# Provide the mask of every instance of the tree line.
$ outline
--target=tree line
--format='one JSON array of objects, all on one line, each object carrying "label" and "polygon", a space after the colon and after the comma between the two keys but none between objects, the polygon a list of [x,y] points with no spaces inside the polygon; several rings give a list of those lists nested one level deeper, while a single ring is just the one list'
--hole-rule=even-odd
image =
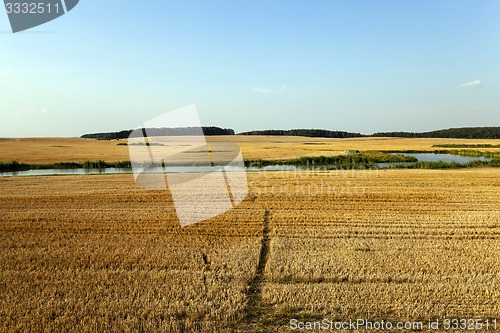
[{"label": "tree line", "polygon": [[[200,127],[181,127],[177,128],[151,128],[143,129],[143,133],[145,130],[148,136],[185,136],[200,135]],[[86,134],[82,135],[81,138],[94,139],[104,140],[127,139],[134,130],[123,130],[118,132],[98,133]],[[220,135],[233,135],[235,134],[234,130],[227,128],[223,128],[212,126],[202,127],[203,134],[207,136]]]},{"label": "tree line", "polygon": [[454,128],[438,130],[426,132],[380,132],[370,135],[366,135],[358,133],[353,133],[341,131],[336,131],[316,129],[303,129],[281,130],[259,130],[240,133],[242,135],[257,135],[280,136],[297,136],[312,137],[335,138],[377,137],[391,137],[414,138],[452,138],[475,139],[500,139],[500,127],[465,127],[463,128]]},{"label": "tree line", "polygon": [[451,138],[474,139],[496,139],[500,138],[500,127],[465,127],[463,128],[454,128],[438,130],[427,132],[416,133],[412,132],[386,132],[376,133],[371,136],[375,137],[393,137],[416,138]]},{"label": "tree line", "polygon": [[[438,130],[427,132],[380,132],[369,135],[340,131],[317,129],[266,130],[259,130],[237,133],[240,135],[282,136],[296,136],[326,138],[346,138],[369,137],[392,137],[415,138],[450,138],[473,139],[500,139],[500,127],[465,127],[463,128],[454,128]],[[183,127],[181,128],[150,128],[146,129],[149,136],[180,136],[199,135],[199,127]],[[86,134],[80,137],[85,138],[107,140],[128,138],[133,130],[124,130],[117,132]],[[208,136],[219,135],[235,135],[235,130],[228,128],[223,128],[212,126],[207,127],[202,127],[203,134]]]},{"label": "tree line", "polygon": [[275,136],[297,136],[310,137],[333,138],[350,138],[361,137],[366,136],[359,133],[353,133],[342,131],[338,131],[318,129],[293,129],[289,130],[262,130],[252,131],[240,133],[242,135],[252,135]]}]

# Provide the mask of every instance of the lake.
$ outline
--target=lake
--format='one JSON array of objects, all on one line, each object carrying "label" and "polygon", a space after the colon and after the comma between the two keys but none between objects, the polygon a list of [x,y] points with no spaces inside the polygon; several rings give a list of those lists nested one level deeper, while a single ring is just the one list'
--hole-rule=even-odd
[{"label": "lake", "polygon": [[[133,173],[132,169],[128,168],[117,168],[87,169],[79,168],[77,169],[58,169],[32,170],[8,172],[0,172],[0,177],[19,176],[39,176],[62,175],[77,175],[110,174],[124,174]],[[453,162],[461,164],[465,164],[472,161],[490,161],[492,158],[462,156],[458,155],[448,154],[418,153],[400,153],[403,155],[416,157],[419,162],[444,162],[449,163]],[[287,171],[306,170],[311,169],[304,166],[286,165],[269,165],[261,167],[249,167],[245,169],[248,171]],[[169,167],[168,171],[173,173],[186,172],[209,172],[216,170],[210,167]],[[390,167],[396,164],[408,165],[414,162],[399,162],[397,163],[375,163],[376,167],[381,168],[385,168]],[[335,169],[341,167],[334,165],[326,165],[322,166],[315,166],[315,169],[323,170],[324,169]],[[161,168],[156,168],[151,171],[154,173],[162,173],[165,171]],[[240,167],[227,170],[228,171],[241,171]]]},{"label": "lake", "polygon": [[423,153],[402,153],[401,155],[407,156],[411,156],[417,158],[419,162],[443,162],[450,163],[454,162],[460,164],[465,164],[470,162],[479,160],[480,161],[490,161],[491,158],[482,157],[477,157],[463,156],[451,154],[445,154]]}]

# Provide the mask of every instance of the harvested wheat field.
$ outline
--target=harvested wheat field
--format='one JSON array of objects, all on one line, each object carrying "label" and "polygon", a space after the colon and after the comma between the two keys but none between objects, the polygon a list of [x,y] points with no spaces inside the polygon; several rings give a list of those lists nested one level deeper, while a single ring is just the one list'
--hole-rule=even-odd
[{"label": "harvested wheat field", "polygon": [[[210,220],[184,228],[179,227],[169,193],[165,191],[138,189],[131,175],[98,175],[0,178],[0,332],[291,332],[301,324],[328,320],[340,322],[364,318],[372,321],[424,323],[421,331],[448,332],[442,325],[437,331],[426,328],[429,320],[452,318],[475,318],[491,324],[500,317],[500,169],[481,168],[461,170],[364,170],[350,171],[248,172],[250,195],[236,208]],[[378,332],[360,326],[355,332]]]},{"label": "harvested wheat field", "polygon": [[[262,305],[266,309],[264,317],[267,323],[288,322],[290,318],[330,319],[343,320],[365,318],[372,320],[426,322],[430,319],[459,318],[499,318],[500,312],[500,172],[496,170],[480,170],[452,172],[399,171],[352,172],[337,175],[320,173],[305,178],[280,176],[263,185],[264,195],[260,196],[270,209],[269,230],[269,250],[262,291]],[[290,191],[276,195],[266,193],[265,188],[289,186]],[[290,195],[295,190],[299,193]]]},{"label": "harvested wheat field", "polygon": [[[432,147],[433,145],[452,144],[481,144],[500,145],[500,139],[444,139],[434,138],[430,139],[410,138],[363,138],[341,139],[277,136],[250,136],[237,135],[233,136],[206,136],[207,142],[231,142],[239,145],[246,159],[290,159],[305,156],[331,156],[343,154],[346,150],[355,149],[363,151],[376,150],[427,150],[444,149]],[[63,162],[77,162],[103,160],[107,162],[115,162],[129,160],[129,151],[126,145],[127,140],[112,140],[106,141],[90,139],[68,138],[20,138],[4,139],[0,138],[0,162],[9,162],[15,160],[23,163],[38,164],[49,164]],[[173,144],[169,149],[176,149],[176,141],[181,147],[186,138],[181,137],[167,137]],[[492,151],[500,152],[500,148],[471,148],[471,150]]]}]

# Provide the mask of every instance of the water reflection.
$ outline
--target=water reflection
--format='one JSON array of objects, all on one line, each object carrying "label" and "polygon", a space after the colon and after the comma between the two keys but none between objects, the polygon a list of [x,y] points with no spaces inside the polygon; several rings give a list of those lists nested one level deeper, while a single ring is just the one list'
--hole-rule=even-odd
[{"label": "water reflection", "polygon": [[[0,172],[0,177],[19,176],[40,176],[63,175],[83,175],[87,174],[91,175],[98,174],[128,174],[133,173],[132,168],[113,168],[87,169],[80,168],[76,169],[58,169],[32,170],[9,172]],[[492,158],[480,157],[473,157],[448,154],[420,153],[402,153],[402,155],[416,157],[419,162],[440,162],[464,164],[474,161],[490,161]],[[331,169],[350,168],[349,166],[331,165],[300,166],[292,165],[268,165],[266,166],[251,166],[246,168],[247,171],[292,171],[316,169],[327,170]],[[219,171],[222,167],[184,167],[181,166],[177,167],[169,167],[169,172],[180,172],[184,173],[189,172],[208,172]],[[377,163],[372,166],[376,168],[387,168],[397,164],[400,165],[410,165],[415,162],[399,162],[397,163]],[[150,173],[164,173],[164,168],[157,167],[147,171]],[[226,166],[223,171],[241,171],[241,168],[234,168],[230,166]]]}]

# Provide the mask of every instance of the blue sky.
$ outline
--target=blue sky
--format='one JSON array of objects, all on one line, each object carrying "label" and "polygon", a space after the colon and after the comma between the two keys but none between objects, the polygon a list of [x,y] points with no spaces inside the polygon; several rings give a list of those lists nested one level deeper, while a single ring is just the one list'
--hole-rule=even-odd
[{"label": "blue sky", "polygon": [[500,126],[500,0],[419,0],[237,1],[109,1],[81,0],[77,7],[60,18],[25,32],[12,34],[5,11],[0,11],[0,137],[77,136],[87,133],[135,128],[152,117],[186,105],[196,104],[203,124],[234,128],[237,132],[255,129],[319,128],[367,133],[396,130],[419,131],[468,126]]}]

